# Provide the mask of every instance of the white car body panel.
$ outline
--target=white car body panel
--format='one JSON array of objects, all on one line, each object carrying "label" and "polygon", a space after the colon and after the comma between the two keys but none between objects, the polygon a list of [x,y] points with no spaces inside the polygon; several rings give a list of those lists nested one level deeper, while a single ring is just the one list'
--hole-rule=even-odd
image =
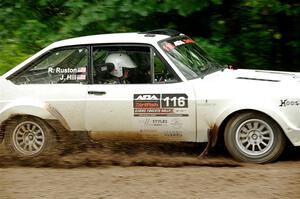
[{"label": "white car body panel", "polygon": [[[0,77],[0,124],[14,114],[25,114],[34,115],[43,119],[54,119],[60,121],[68,130],[75,131],[104,132],[106,135],[114,133],[124,134],[133,133],[137,136],[147,133],[157,139],[167,139],[179,141],[207,142],[207,131],[215,126],[219,127],[230,114],[243,110],[255,110],[266,114],[275,120],[280,126],[291,142],[296,146],[300,146],[300,97],[298,92],[300,87],[300,73],[246,70],[229,70],[219,71],[206,76],[202,79],[187,80],[158,45],[158,41],[169,37],[164,35],[158,35],[154,37],[146,37],[142,34],[130,33],[126,34],[115,34],[84,37],[57,42],[47,47]],[[180,83],[160,84],[121,85],[96,85],[74,84],[54,84],[16,85],[5,79],[32,61],[52,49],[66,46],[96,44],[110,44],[115,43],[146,44],[154,47],[170,65],[182,80]],[[134,96],[138,94],[150,95],[155,94],[186,94],[188,98],[188,107],[184,109],[173,109],[178,112],[189,116],[179,117],[134,117]],[[89,91],[96,92],[105,92],[105,95],[98,95],[88,94]]]},{"label": "white car body panel", "polygon": [[[195,99],[192,87],[189,87],[189,83],[183,82],[181,83],[167,84],[163,86],[160,83],[155,85],[151,84],[137,85],[133,84],[123,85],[89,85],[89,91],[104,92],[107,94],[103,95],[90,95],[87,100],[86,113],[86,129],[89,131],[99,131],[105,133],[104,137],[114,132],[132,135],[133,134],[137,135],[142,134],[145,139],[150,138],[164,140],[191,141],[195,141],[196,137],[196,128]],[[134,105],[134,95],[147,98],[161,93],[166,94],[183,93],[188,96],[188,107],[183,109],[176,109],[172,116],[160,116],[156,113],[147,114],[143,113],[135,112]]]},{"label": "white car body panel", "polygon": [[[197,120],[198,126],[197,132],[201,131],[200,127],[207,125],[211,126],[214,124],[218,126],[223,122],[226,117],[235,112],[242,110],[253,110],[265,113],[275,120],[281,127],[293,144],[299,146],[300,144],[300,118],[298,117],[300,109],[300,102],[295,91],[299,90],[300,84],[300,73],[285,73],[249,70],[226,70],[222,72],[221,71],[205,77],[204,79],[193,80],[197,98],[197,118],[205,118],[204,120],[198,121]],[[280,106],[283,100],[287,99],[296,103],[294,105]],[[253,97],[254,94],[258,97]]]},{"label": "white car body panel", "polygon": [[13,115],[20,114],[24,114],[33,115],[47,120],[56,119],[60,121],[63,126],[69,130],[84,130],[84,112],[87,89],[86,85],[75,84],[37,85],[34,84],[30,85],[16,85],[9,83],[2,90],[2,94],[5,96],[5,100],[0,100],[0,122],[4,121]]}]

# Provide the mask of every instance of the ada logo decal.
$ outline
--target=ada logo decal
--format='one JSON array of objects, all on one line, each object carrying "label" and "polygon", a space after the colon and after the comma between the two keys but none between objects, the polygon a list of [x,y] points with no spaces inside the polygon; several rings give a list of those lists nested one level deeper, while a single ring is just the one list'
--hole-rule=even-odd
[{"label": "ada logo decal", "polygon": [[146,101],[151,100],[159,100],[159,95],[157,94],[141,94],[139,95],[134,95],[134,99],[136,100],[140,100],[144,101],[142,100],[148,100]]},{"label": "ada logo decal", "polygon": [[160,108],[160,94],[134,94],[133,107],[136,108],[140,109],[143,108]]}]

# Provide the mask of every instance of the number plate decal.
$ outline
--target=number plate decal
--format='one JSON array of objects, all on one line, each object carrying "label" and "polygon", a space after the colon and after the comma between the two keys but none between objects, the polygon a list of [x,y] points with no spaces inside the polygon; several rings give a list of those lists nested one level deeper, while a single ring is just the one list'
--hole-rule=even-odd
[{"label": "number plate decal", "polygon": [[134,94],[133,106],[134,110],[134,116],[139,117],[150,117],[148,116],[157,117],[187,117],[188,115],[188,96],[185,94]]}]

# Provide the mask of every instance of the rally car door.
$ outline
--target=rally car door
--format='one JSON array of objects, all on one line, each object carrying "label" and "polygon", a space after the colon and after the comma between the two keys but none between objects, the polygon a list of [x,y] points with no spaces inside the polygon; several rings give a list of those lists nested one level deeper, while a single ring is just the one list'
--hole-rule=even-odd
[{"label": "rally car door", "polygon": [[196,126],[195,99],[193,91],[186,83],[175,83],[171,84],[157,84],[153,85],[149,84],[133,85],[90,85],[88,89],[88,97],[86,111],[86,124],[91,136],[95,139],[111,138],[118,139],[142,140],[149,139],[158,141],[165,140],[194,141],[196,138]]},{"label": "rally car door", "polygon": [[[88,92],[85,117],[86,119],[86,127],[93,139],[101,139],[108,138],[136,140],[155,140],[159,141],[164,140],[195,141],[196,137],[196,132],[195,95],[192,86],[187,82],[181,81],[172,70],[151,47],[126,45],[118,46],[106,46],[94,47],[93,52],[93,61],[95,74],[100,71],[99,78],[94,75],[94,83],[88,86]],[[105,82],[102,72],[108,69],[111,64],[115,65],[115,70],[120,61],[121,57],[126,58],[121,66],[126,67],[136,74],[137,74],[133,81],[129,78],[130,82],[125,84],[109,81]],[[110,61],[115,63],[107,63],[108,57],[119,57],[118,62]],[[119,73],[113,72],[109,72],[108,77]],[[100,64],[100,70],[96,68]],[[100,60],[100,63],[95,62]],[[118,78],[112,77],[116,80]]]}]

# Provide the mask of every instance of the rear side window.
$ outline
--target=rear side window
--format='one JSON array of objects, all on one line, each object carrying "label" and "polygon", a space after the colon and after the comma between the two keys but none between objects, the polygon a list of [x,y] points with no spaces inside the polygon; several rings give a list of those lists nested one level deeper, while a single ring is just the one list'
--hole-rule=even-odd
[{"label": "rear side window", "polygon": [[16,84],[50,84],[73,83],[86,83],[87,79],[88,53],[88,48],[71,48],[69,49],[62,49],[56,50],[43,57],[30,65],[24,70],[11,77],[10,80]]}]

